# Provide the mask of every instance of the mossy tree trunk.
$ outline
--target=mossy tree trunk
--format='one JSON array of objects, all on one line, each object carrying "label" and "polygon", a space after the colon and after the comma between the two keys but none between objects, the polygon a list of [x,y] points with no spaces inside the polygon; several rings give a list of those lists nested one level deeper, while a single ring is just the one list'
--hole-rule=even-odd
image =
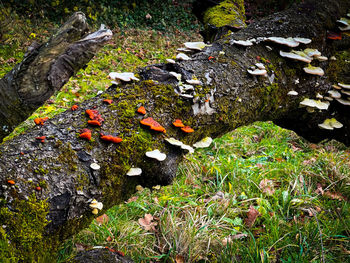
[{"label": "mossy tree trunk", "polygon": [[[100,200],[106,209],[122,201],[135,191],[135,185],[149,186],[170,183],[184,152],[166,143],[164,138],[173,137],[190,145],[207,136],[216,137],[243,125],[258,121],[270,120],[296,131],[306,138],[316,141],[326,138],[335,138],[349,145],[350,123],[347,108],[335,101],[330,102],[330,110],[310,114],[303,108],[299,108],[299,104],[305,97],[314,98],[317,93],[325,95],[334,82],[349,82],[349,37],[345,36],[338,42],[326,41],[326,31],[336,28],[335,22],[350,8],[349,0],[332,1],[322,0],[317,1],[305,1],[300,5],[253,24],[235,34],[219,40],[203,51],[192,56],[191,60],[172,64],[153,65],[140,70],[140,81],[132,84],[113,85],[103,94],[80,104],[77,111],[69,110],[46,122],[44,126],[36,127],[25,134],[3,143],[0,147],[0,171],[2,183],[0,187],[1,204],[0,217],[5,229],[1,230],[0,244],[8,255],[25,259],[44,259],[47,251],[52,252],[68,237],[87,225],[94,217],[89,206],[92,199]],[[318,48],[326,57],[336,56],[337,60],[319,62],[326,73],[323,78],[304,74],[302,62],[291,62],[279,56],[280,46],[264,42],[246,48],[230,44],[230,40],[269,36],[300,37],[312,38],[312,43],[308,47]],[[104,119],[102,126],[97,128],[89,127],[92,131],[92,141],[79,138],[79,131],[88,127],[86,109],[97,109]],[[195,85],[195,95],[194,99],[178,96],[179,81],[170,72],[176,72],[182,75],[181,82],[195,78],[201,80],[202,85]],[[345,125],[342,129],[331,131],[320,130],[317,125],[330,116],[334,117]],[[166,128],[166,133],[153,132],[140,124],[140,119],[152,117]],[[257,55],[267,68],[269,77],[251,76],[246,69],[258,62]],[[157,149],[167,154],[167,158],[161,162],[145,157],[145,151]],[[178,117],[196,131],[186,134],[171,124]],[[100,133],[116,135],[124,140],[118,144],[106,143],[100,139]],[[139,177],[129,177],[125,174],[132,167],[140,167],[144,171]],[[142,105],[148,110],[145,116],[136,113],[136,109]],[[93,163],[99,163],[100,169],[95,171],[89,166]],[[298,91],[299,96],[287,96],[291,89]],[[113,99],[113,104],[103,103],[103,99]],[[41,136],[46,136],[45,142],[34,139]],[[43,218],[43,214],[48,219],[48,225]],[[8,245],[7,240],[11,241],[13,246]],[[269,44],[273,49],[266,49]]]},{"label": "mossy tree trunk", "polygon": [[41,45],[37,44],[30,47],[30,50],[22,62],[15,66],[4,78],[0,79],[0,141],[14,130],[13,129],[26,119],[51,96],[54,92],[59,90],[69,79],[73,75],[80,69],[86,65],[97,52],[98,49],[103,46],[106,41],[111,39],[112,33],[110,30],[102,29],[89,35],[87,34],[89,30],[85,16],[82,12],[78,12],[73,15],[68,20],[47,43]]}]

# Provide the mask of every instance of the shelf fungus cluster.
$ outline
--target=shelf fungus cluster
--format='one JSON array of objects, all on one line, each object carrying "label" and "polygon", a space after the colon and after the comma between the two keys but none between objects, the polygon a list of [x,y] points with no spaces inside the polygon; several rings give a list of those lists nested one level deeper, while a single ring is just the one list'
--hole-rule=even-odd
[{"label": "shelf fungus cluster", "polygon": [[127,173],[126,175],[129,176],[140,176],[142,173],[142,169],[140,168],[130,168],[130,169]]},{"label": "shelf fungus cluster", "polygon": [[89,206],[92,210],[92,213],[95,215],[97,215],[99,211],[103,209],[103,205],[102,202],[99,202],[95,199],[93,199],[89,205]]},{"label": "shelf fungus cluster", "polygon": [[323,101],[306,98],[301,102],[300,101],[300,106],[306,107],[308,112],[313,113],[315,109],[322,110],[327,110],[330,104],[328,101]]},{"label": "shelf fungus cluster", "polygon": [[323,123],[319,124],[318,123],[319,128],[323,129],[332,130],[335,128],[342,128],[343,126],[343,124],[338,121],[334,118],[330,118],[332,119],[326,119]]},{"label": "shelf fungus cluster", "polygon": [[333,98],[338,102],[344,105],[349,106],[350,106],[350,84],[338,83],[337,85],[333,85],[334,90],[327,91],[331,96]]},{"label": "shelf fungus cluster", "polygon": [[176,139],[171,137],[172,138],[166,138],[165,141],[166,141],[170,144],[174,146],[179,147],[183,150],[185,150],[189,151],[190,154],[194,153],[194,149],[189,145],[187,145]]},{"label": "shelf fungus cluster", "polygon": [[157,149],[154,149],[156,150],[146,152],[145,155],[150,158],[155,159],[159,161],[164,161],[166,158],[166,154],[165,154],[161,152]]},{"label": "shelf fungus cluster", "polygon": [[113,80],[112,83],[118,85],[119,83],[119,81],[128,82],[133,81],[131,80],[139,81],[139,79],[133,74],[135,73],[129,72],[125,72],[121,73],[117,72],[111,72],[110,74],[109,72],[109,77]]}]

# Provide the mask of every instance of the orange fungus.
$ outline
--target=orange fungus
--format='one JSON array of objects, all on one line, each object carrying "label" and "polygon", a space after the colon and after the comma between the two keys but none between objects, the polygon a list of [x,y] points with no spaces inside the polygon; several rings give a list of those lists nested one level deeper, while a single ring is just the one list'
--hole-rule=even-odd
[{"label": "orange fungus", "polygon": [[91,130],[87,129],[83,129],[80,134],[79,137],[85,139],[89,140],[90,142],[91,138]]},{"label": "orange fungus", "polygon": [[180,119],[175,119],[175,122],[174,120],[173,124],[175,127],[180,127],[181,128],[185,126]]},{"label": "orange fungus", "polygon": [[146,108],[145,110],[144,106],[140,106],[137,110],[138,113],[145,115],[146,113]]},{"label": "orange fungus", "polygon": [[46,136],[42,136],[40,137],[36,137],[37,140],[41,140],[41,142],[44,142],[46,138]]},{"label": "orange fungus", "polygon": [[192,127],[186,126],[180,129],[186,133],[191,133],[195,131],[191,128]]},{"label": "orange fungus", "polygon": [[110,135],[101,135],[101,140],[115,143],[119,143],[123,140],[121,138]]},{"label": "orange fungus", "polygon": [[15,183],[15,181],[13,180],[8,180],[7,182],[12,185],[16,184]]},{"label": "orange fungus", "polygon": [[103,102],[107,104],[112,104],[113,100],[109,99],[104,99]]},{"label": "orange fungus", "polygon": [[162,132],[166,133],[166,131],[164,127],[163,127],[156,121],[151,117],[148,117],[148,118],[141,120],[140,123],[146,126],[149,126],[151,130]]},{"label": "orange fungus", "polygon": [[102,123],[104,120],[97,110],[93,110],[90,109],[86,110],[86,114],[88,115],[91,120],[96,120],[100,122],[102,125]]},{"label": "orange fungus", "polygon": [[44,122],[48,120],[50,118],[46,117],[43,117],[45,118],[35,118],[34,121],[36,125],[44,125]]},{"label": "orange fungus", "polygon": [[78,109],[78,105],[73,105],[71,108],[72,111],[74,111]]},{"label": "orange fungus", "polygon": [[89,119],[88,124],[95,126],[101,126],[101,123],[97,120],[90,120]]}]

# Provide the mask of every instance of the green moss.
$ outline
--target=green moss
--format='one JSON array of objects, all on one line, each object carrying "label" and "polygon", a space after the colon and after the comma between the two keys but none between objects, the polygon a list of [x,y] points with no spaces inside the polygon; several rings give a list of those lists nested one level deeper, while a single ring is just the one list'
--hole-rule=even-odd
[{"label": "green moss", "polygon": [[78,160],[76,152],[73,150],[69,142],[61,146],[61,153],[58,157],[58,159],[60,162],[61,163],[66,163],[68,167],[71,171],[76,171],[77,169],[77,160]]},{"label": "green moss", "polygon": [[339,52],[335,54],[336,60],[330,60],[329,66],[328,67],[326,71],[326,74],[330,80],[331,81],[335,83],[340,82],[346,82],[346,78],[350,69],[350,63],[347,62],[350,61],[350,52],[348,51],[342,51],[344,52]]},{"label": "green moss", "polygon": [[36,169],[35,168],[34,173],[40,175],[44,175],[48,174],[49,171],[41,166],[42,165],[38,165]]},{"label": "green moss", "polygon": [[246,27],[245,22],[245,17],[244,0],[225,0],[219,4],[209,9],[205,12],[203,20],[205,25],[209,24],[217,27],[221,27],[227,25],[234,27]]},{"label": "green moss", "polygon": [[[46,200],[37,200],[34,194],[29,197],[29,200],[17,200],[11,204],[12,209],[10,210],[3,204],[0,210],[0,219],[2,223],[6,225],[5,232],[2,228],[0,231],[0,258],[4,259],[7,258],[11,262],[48,262],[49,258],[53,259],[54,255],[48,255],[49,251],[53,251],[48,247],[51,245],[42,234],[46,231],[44,229],[48,223],[47,216],[49,205]],[[7,243],[11,241],[11,245]]]}]

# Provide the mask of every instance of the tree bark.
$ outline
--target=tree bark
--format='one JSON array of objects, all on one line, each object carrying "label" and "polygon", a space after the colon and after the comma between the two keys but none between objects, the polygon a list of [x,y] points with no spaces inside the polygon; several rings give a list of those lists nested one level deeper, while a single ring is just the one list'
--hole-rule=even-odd
[{"label": "tree bark", "polygon": [[51,96],[54,92],[59,90],[69,79],[73,75],[80,69],[86,65],[96,53],[99,48],[103,46],[106,41],[111,39],[112,31],[102,28],[98,31],[88,35],[88,25],[84,14],[78,11],[67,21],[47,43],[40,45],[32,46],[30,52],[25,56],[24,60],[13,68],[4,78],[0,80],[0,141],[14,130],[13,129],[26,119]]},{"label": "tree bark", "polygon": [[[89,206],[92,198],[102,202],[105,210],[124,200],[135,191],[135,185],[149,186],[170,183],[185,152],[163,140],[169,137],[173,137],[190,145],[207,136],[216,137],[243,125],[258,121],[271,120],[285,127],[296,131],[309,140],[318,141],[325,138],[334,138],[349,145],[349,130],[350,126],[347,107],[333,100],[328,111],[309,113],[303,108],[299,108],[299,104],[305,97],[314,98],[316,93],[325,94],[335,82],[349,83],[349,54],[341,51],[349,48],[349,37],[345,36],[339,43],[326,41],[326,31],[336,28],[335,22],[350,8],[349,0],[334,1],[330,5],[328,0],[308,1],[255,23],[234,34],[219,40],[204,50],[191,56],[191,60],[169,64],[152,65],[139,71],[141,81],[129,84],[113,85],[103,94],[82,103],[76,111],[67,111],[26,133],[0,145],[1,202],[0,219],[6,227],[0,238],[11,241],[17,254],[28,260],[26,245],[31,244],[36,254],[31,256],[36,260],[46,257],[44,251],[54,251],[68,237],[87,225],[94,217]],[[279,50],[286,48],[263,41],[248,48],[230,44],[231,39],[245,39],[270,36],[293,37],[305,37],[313,39],[307,47],[318,48],[326,57],[337,56],[337,61],[330,60],[320,63],[327,73],[322,77],[307,75],[302,69],[305,65],[301,62],[292,62],[279,56]],[[87,108],[98,110],[104,120],[100,128],[89,127],[92,131],[92,141],[79,138],[79,132],[88,126]],[[179,81],[169,72],[176,72],[182,75],[181,82],[185,83],[195,76],[203,83],[195,86],[195,98],[186,98],[179,95]],[[30,228],[31,233],[42,238],[22,240],[18,229],[44,215],[49,221]],[[317,125],[332,116],[344,124],[343,128],[332,131],[321,131]],[[258,62],[257,55],[267,68],[269,77],[253,76],[247,73],[248,68]],[[166,133],[152,131],[140,124],[140,119],[152,117],[166,128]],[[167,154],[167,158],[161,162],[146,157],[144,152],[157,149]],[[172,125],[172,121],[179,118],[194,129],[194,133],[185,133]],[[100,133],[117,135],[124,140],[118,144],[106,143],[100,139]],[[143,172],[141,176],[129,177],[125,175],[131,167],[141,167]],[[145,116],[136,113],[136,109],[142,105],[148,110]],[[294,88],[300,95],[292,97],[286,94]],[[98,163],[101,169],[95,170],[89,166],[93,163]],[[106,98],[114,100],[110,106],[102,102]],[[34,138],[46,135],[45,143]],[[270,45],[274,49],[270,52],[265,45]],[[21,218],[20,222],[13,223],[14,218]],[[33,212],[24,216],[28,210]]]}]

